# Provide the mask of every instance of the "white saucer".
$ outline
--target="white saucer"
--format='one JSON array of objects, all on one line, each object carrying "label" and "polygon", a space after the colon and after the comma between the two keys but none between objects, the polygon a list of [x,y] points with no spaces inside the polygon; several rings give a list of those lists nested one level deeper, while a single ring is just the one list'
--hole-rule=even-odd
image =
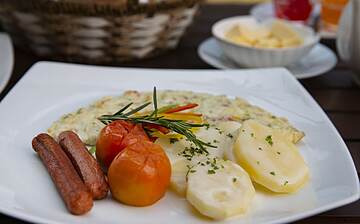
[{"label": "white saucer", "polygon": [[[313,77],[321,75],[332,69],[337,63],[337,58],[334,53],[330,49],[325,46],[321,44],[317,44],[307,56],[297,63],[286,67],[297,79],[301,79]],[[214,38],[209,38],[202,42],[198,49],[198,53],[201,58],[207,63],[217,68],[224,69],[242,69],[240,67],[230,60],[224,55],[222,50]]]},{"label": "white saucer", "polygon": [[9,80],[11,76],[12,71],[14,62],[13,49],[12,44],[10,38],[7,34],[3,33],[0,32],[0,92],[4,89]]}]

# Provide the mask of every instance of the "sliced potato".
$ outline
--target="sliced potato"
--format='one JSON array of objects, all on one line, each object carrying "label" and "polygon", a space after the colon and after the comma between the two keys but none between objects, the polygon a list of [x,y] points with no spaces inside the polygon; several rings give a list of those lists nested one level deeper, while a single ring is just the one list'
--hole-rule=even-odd
[{"label": "sliced potato", "polygon": [[216,163],[224,167],[217,170],[214,174],[209,174],[209,167],[199,165],[193,168],[194,172],[190,172],[188,176],[188,186],[186,195],[187,199],[201,214],[217,220],[231,217],[246,212],[255,194],[255,191],[251,181],[247,173],[237,164],[231,161],[226,161],[220,160]]},{"label": "sliced potato", "polygon": [[226,137],[225,139],[226,143],[226,144],[224,147],[224,159],[226,160],[230,160],[234,162],[236,162],[233,151],[233,147],[237,136],[238,136],[238,132],[241,126],[242,125],[238,122],[234,121],[221,121],[216,124],[217,127],[223,131]]},{"label": "sliced potato", "polygon": [[171,174],[170,185],[171,189],[181,196],[185,197],[186,193],[187,186],[186,175],[189,169],[188,166],[188,165],[192,164],[189,161],[182,157],[182,159],[177,160],[173,165],[172,163],[171,172],[172,170]]},{"label": "sliced potato", "polygon": [[305,184],[309,177],[309,170],[304,160],[296,146],[293,144],[283,132],[265,126],[254,120],[249,120],[244,122],[238,136],[234,146],[234,154],[238,162],[249,174],[252,180],[275,192],[295,192]]},{"label": "sliced potato", "polygon": [[271,33],[270,32],[267,28],[262,26],[258,26],[254,27],[255,26],[248,26],[244,25],[240,27],[239,26],[240,33],[244,38],[249,40],[250,42],[254,43],[260,39],[265,39],[269,37]]},{"label": "sliced potato", "polygon": [[224,134],[232,133],[236,131],[241,128],[241,123],[236,121],[221,121],[216,123],[216,127],[217,127],[223,131],[226,133]]},{"label": "sliced potato", "polygon": [[199,161],[206,160],[207,157],[214,158],[223,158],[225,149],[233,146],[229,146],[229,141],[224,132],[219,129],[211,128],[200,128],[195,134],[198,138],[205,142],[208,142],[217,147],[218,148],[214,148],[208,147],[206,148],[209,153],[208,157],[204,154],[196,155],[190,161],[185,158],[181,153],[187,148],[195,147],[192,144],[184,138],[180,139],[172,139],[164,137],[156,139],[155,143],[161,145],[166,153],[170,161],[172,168],[172,173],[170,183],[171,189],[180,195],[185,197],[185,192],[187,187],[186,178],[186,174],[191,166],[196,165]]},{"label": "sliced potato", "polygon": [[302,39],[295,29],[293,28],[285,22],[278,20],[277,20],[273,22],[271,26],[271,32],[274,37],[282,41],[291,40],[297,40],[300,45],[302,41],[301,41]]}]

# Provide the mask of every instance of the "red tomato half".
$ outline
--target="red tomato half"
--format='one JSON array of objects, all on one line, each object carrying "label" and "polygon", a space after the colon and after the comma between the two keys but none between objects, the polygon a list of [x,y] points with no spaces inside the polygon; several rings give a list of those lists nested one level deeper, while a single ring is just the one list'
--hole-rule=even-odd
[{"label": "red tomato half", "polygon": [[128,146],[135,143],[139,141],[148,141],[149,139],[147,135],[143,129],[141,125],[135,125],[129,122],[119,120],[111,123],[104,127],[101,131],[98,137],[96,144],[96,155],[97,159],[100,163],[106,167],[109,167],[111,163],[118,153]]}]

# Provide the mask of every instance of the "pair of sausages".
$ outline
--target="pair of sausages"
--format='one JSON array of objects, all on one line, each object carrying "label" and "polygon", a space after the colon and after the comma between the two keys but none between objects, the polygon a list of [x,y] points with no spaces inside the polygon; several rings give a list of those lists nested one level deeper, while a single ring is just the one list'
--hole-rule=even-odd
[{"label": "pair of sausages", "polygon": [[77,135],[73,132],[69,131],[65,131],[58,136],[59,142],[58,144],[52,137],[47,134],[40,134],[33,139],[32,144],[33,148],[38,154],[48,171],[60,194],[64,201],[67,208],[72,214],[79,215],[86,213],[93,207],[93,199],[103,199],[107,194],[109,189],[104,175],[100,167],[97,162],[88,151],[86,147]]}]

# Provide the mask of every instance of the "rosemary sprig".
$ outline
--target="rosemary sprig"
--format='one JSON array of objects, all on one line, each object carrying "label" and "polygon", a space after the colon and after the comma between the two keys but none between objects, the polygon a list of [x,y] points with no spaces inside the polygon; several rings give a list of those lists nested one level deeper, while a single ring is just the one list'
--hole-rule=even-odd
[{"label": "rosemary sprig", "polygon": [[106,125],[114,121],[119,120],[123,120],[135,123],[146,124],[152,124],[159,125],[186,137],[186,138],[196,146],[203,152],[208,155],[207,147],[217,148],[217,146],[212,145],[201,140],[197,138],[191,130],[192,128],[197,127],[208,127],[208,124],[196,124],[188,123],[182,120],[175,120],[167,119],[161,116],[158,116],[158,109],[157,100],[156,89],[154,86],[153,97],[153,101],[154,111],[148,115],[136,116],[134,114],[142,110],[151,104],[151,102],[148,102],[126,113],[125,112],[133,103],[128,104],[113,115],[104,115],[98,118],[100,121]]}]

